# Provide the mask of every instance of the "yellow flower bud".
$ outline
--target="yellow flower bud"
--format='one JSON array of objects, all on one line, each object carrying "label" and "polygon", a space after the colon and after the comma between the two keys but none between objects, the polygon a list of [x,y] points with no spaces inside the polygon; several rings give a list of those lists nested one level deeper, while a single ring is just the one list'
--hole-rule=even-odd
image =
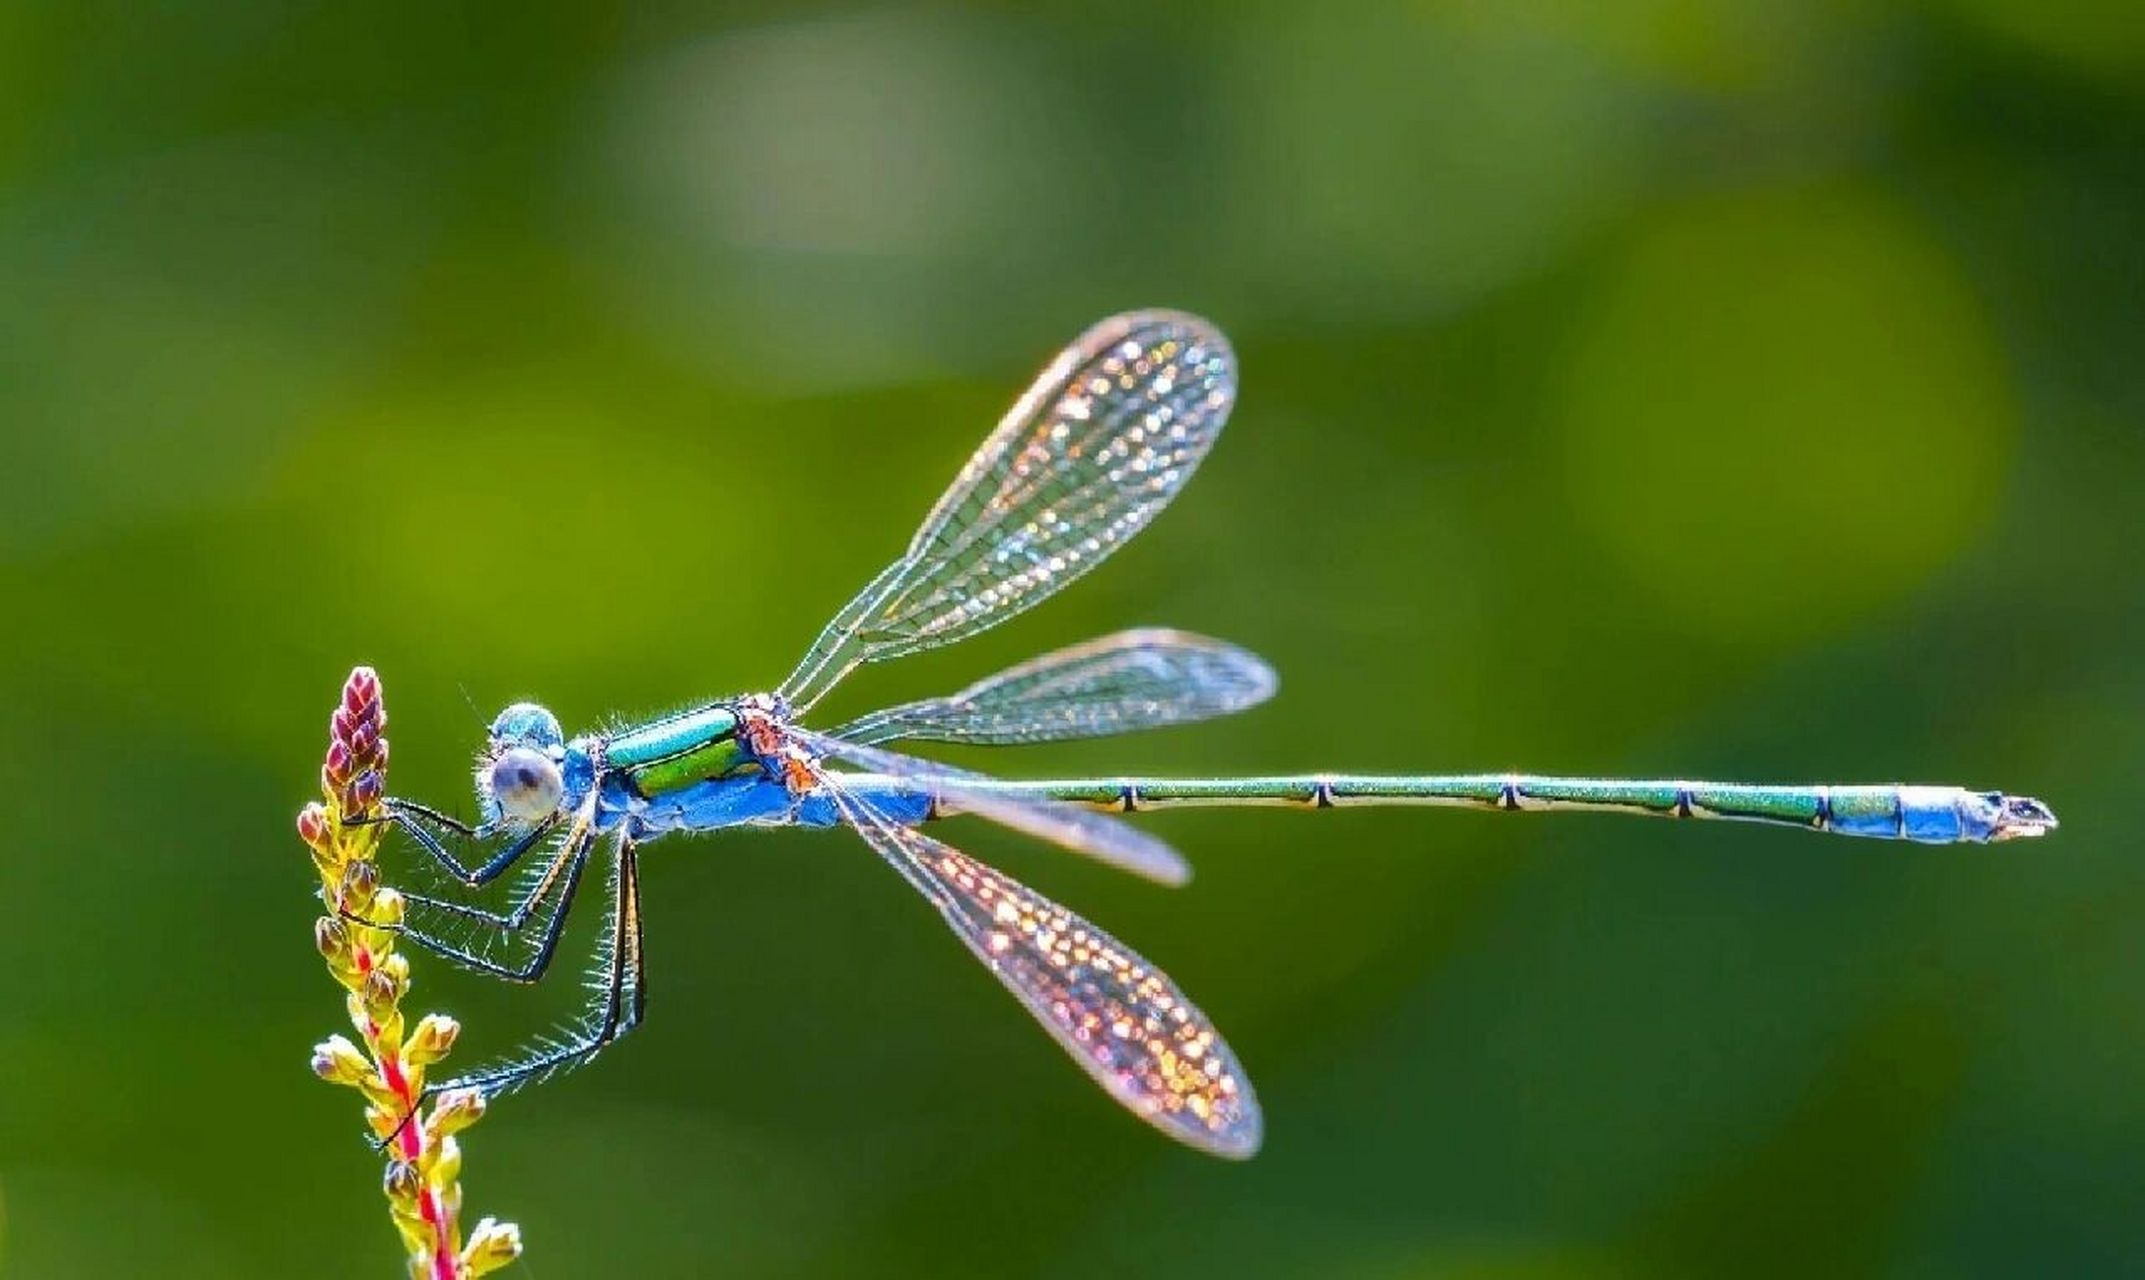
[{"label": "yellow flower bud", "polygon": [[406,901],[400,892],[392,888],[382,888],[375,893],[367,918],[381,926],[399,925],[404,920],[406,912]]},{"label": "yellow flower bud", "polygon": [[352,911],[362,913],[370,903],[378,887],[379,879],[376,866],[371,861],[359,860],[350,862],[345,869],[341,889],[344,905]]},{"label": "yellow flower bud", "polygon": [[507,1266],[521,1256],[522,1246],[518,1225],[486,1217],[481,1220],[472,1231],[461,1255],[462,1264],[469,1277],[478,1277]]},{"label": "yellow flower bud", "polygon": [[376,1021],[385,1019],[394,1009],[402,993],[402,987],[386,968],[377,968],[367,975],[360,992],[366,1013]]},{"label": "yellow flower bud", "polygon": [[420,1067],[438,1062],[450,1052],[460,1032],[460,1026],[452,1017],[433,1012],[424,1016],[409,1035],[404,1050],[404,1057],[410,1065]]},{"label": "yellow flower bud", "polygon": [[444,1139],[467,1128],[481,1118],[486,1108],[486,1102],[481,1092],[475,1089],[456,1089],[444,1093],[439,1096],[426,1123],[428,1134],[435,1140]]},{"label": "yellow flower bud", "polygon": [[420,1159],[420,1165],[429,1181],[436,1186],[451,1186],[458,1179],[462,1162],[461,1150],[453,1138],[445,1138],[433,1143],[428,1143],[426,1152]]},{"label": "yellow flower bud", "polygon": [[314,1047],[311,1065],[315,1074],[325,1081],[338,1084],[355,1085],[372,1077],[373,1073],[371,1061],[346,1037],[337,1034],[331,1036]]}]

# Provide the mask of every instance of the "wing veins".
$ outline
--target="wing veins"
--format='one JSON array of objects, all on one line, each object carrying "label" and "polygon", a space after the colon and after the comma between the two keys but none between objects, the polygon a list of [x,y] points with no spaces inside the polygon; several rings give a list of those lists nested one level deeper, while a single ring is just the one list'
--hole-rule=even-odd
[{"label": "wing veins", "polygon": [[1120,1104],[1170,1137],[1217,1156],[1242,1160],[1256,1153],[1264,1132],[1255,1094],[1236,1057],[1211,1023],[1162,972],[1092,923],[930,835],[891,821],[830,774],[816,778],[863,840],[938,909],[952,931],[1073,1059]]}]

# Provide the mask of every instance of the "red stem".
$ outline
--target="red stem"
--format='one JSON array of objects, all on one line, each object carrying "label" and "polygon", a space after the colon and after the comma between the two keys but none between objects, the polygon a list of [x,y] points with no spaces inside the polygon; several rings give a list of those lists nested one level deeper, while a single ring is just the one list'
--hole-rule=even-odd
[{"label": "red stem", "polygon": [[[404,1160],[415,1165],[423,1154],[422,1126],[414,1115],[418,1102],[412,1097],[408,1080],[393,1055],[380,1061],[376,1051],[379,1024],[367,1019],[367,1040],[375,1049],[375,1055],[385,1082],[401,1102],[408,1120],[402,1126],[398,1140]],[[419,1192],[419,1213],[432,1230],[433,1244],[431,1266],[433,1280],[461,1280],[459,1262],[451,1247],[453,1232],[446,1212],[436,1192],[428,1183]],[[372,958],[368,947],[355,948],[355,959],[360,973],[369,973],[372,968]]]}]

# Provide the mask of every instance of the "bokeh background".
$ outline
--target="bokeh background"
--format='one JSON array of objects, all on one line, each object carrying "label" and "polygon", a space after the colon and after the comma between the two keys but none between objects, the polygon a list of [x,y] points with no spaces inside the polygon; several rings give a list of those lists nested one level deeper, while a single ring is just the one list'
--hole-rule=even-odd
[{"label": "bokeh background", "polygon": [[[1161,303],[1212,314],[1243,356],[1244,396],[1222,447],[1157,530],[1051,605],[966,646],[854,677],[831,713],[938,691],[1043,648],[1129,624],[1175,623],[1244,642],[1283,670],[1279,700],[1236,723],[997,756],[1001,770],[1498,769],[2001,786],[2047,797],[2066,828],[2038,845],[1930,850],[1735,827],[1419,812],[1181,814],[1152,819],[1201,869],[1171,894],[980,828],[958,838],[1163,961],[1225,1027],[1261,1086],[1271,1137],[1248,1167],[1199,1158],[1117,1113],[868,853],[839,832],[664,841],[647,859],[652,1021],[594,1068],[504,1104],[466,1142],[469,1208],[523,1224],[527,1275],[1585,1277],[1673,1274],[2111,1274],[2145,1256],[2145,882],[2136,827],[2145,720],[2138,486],[2145,477],[2145,28],[2132,6],[2084,0],[1684,0],[1346,5],[1200,0],[1168,5],[26,5],[0,10],[0,901],[0,1275],[389,1276],[399,1265],[351,1096],[310,1078],[307,1048],[342,1019],[309,940],[311,870],[291,830],[348,666],[384,673],[400,791],[466,807],[468,759],[493,708],[538,695],[578,727],[774,682],[833,608],[886,559],[1034,367],[1096,316]],[[572,988],[501,989],[418,958],[415,1004],[462,1015],[467,1063],[568,1010]]]}]

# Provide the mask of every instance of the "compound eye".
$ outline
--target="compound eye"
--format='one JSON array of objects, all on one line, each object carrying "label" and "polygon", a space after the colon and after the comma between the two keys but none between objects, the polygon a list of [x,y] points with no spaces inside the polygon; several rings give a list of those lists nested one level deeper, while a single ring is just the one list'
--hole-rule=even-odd
[{"label": "compound eye", "polygon": [[560,745],[563,740],[561,728],[556,718],[546,709],[536,703],[520,702],[507,707],[495,718],[488,734],[493,745],[512,743],[547,748]]},{"label": "compound eye", "polygon": [[558,766],[545,754],[529,747],[514,747],[502,752],[490,766],[489,791],[505,817],[526,822],[540,821],[556,811],[563,793],[563,780]]}]

